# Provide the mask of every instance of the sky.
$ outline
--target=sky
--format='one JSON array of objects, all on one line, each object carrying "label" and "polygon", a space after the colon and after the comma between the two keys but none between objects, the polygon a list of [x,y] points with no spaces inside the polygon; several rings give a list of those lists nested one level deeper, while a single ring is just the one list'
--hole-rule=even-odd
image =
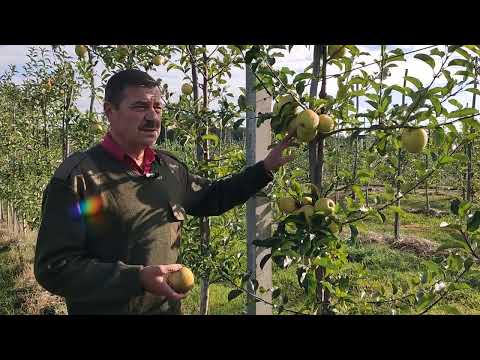
[{"label": "sky", "polygon": [[[403,85],[404,70],[408,67],[409,75],[421,80],[425,86],[429,84],[433,77],[433,70],[424,62],[413,57],[415,54],[405,55],[407,62],[397,62],[398,66],[391,69],[391,76],[384,82],[389,85],[396,84]],[[274,68],[289,67],[297,73],[302,72],[311,63],[313,56],[313,46],[295,45],[290,53],[285,51],[285,57],[278,58]],[[15,64],[20,71],[27,60],[27,51],[30,46],[26,45],[0,45],[0,74],[4,73],[8,65]],[[160,66],[149,73],[155,78],[161,78],[163,82],[168,84],[170,90],[178,94],[183,81],[183,74],[177,70],[166,71],[166,66]],[[240,87],[245,87],[245,70],[233,68],[232,77],[229,82],[230,90],[236,98],[240,93]],[[357,45],[361,51],[369,52],[371,56],[363,56],[360,60],[368,64],[380,58],[380,45]],[[422,49],[429,45],[387,45],[386,52],[399,48],[406,52]],[[85,90],[84,94],[76,105],[83,111],[89,108],[88,90]],[[337,90],[336,80],[332,78],[327,84],[327,94],[334,95]],[[469,93],[455,97],[464,105],[472,103],[472,95]],[[327,65],[327,75],[339,73],[340,69],[334,65]],[[361,112],[371,107],[361,98],[360,107]],[[363,69],[369,73],[379,70],[376,64]],[[401,99],[400,94],[393,92],[393,103],[400,103]],[[74,45],[64,47],[71,56],[75,56]],[[102,104],[98,101],[95,105],[96,110],[101,112]],[[445,83],[445,79],[442,77],[438,80],[438,84]],[[454,110],[453,105],[447,104],[447,109]],[[17,77],[15,82],[21,82],[23,77]],[[421,51],[429,55],[431,49]],[[208,49],[213,49],[216,45],[209,45]],[[434,71],[438,71],[438,64]],[[100,72],[103,67],[99,67]]]}]

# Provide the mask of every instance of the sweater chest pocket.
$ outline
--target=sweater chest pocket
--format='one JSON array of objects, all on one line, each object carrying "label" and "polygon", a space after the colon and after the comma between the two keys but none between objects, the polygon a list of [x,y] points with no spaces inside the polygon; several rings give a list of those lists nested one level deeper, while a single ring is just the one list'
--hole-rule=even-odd
[{"label": "sweater chest pocket", "polygon": [[178,203],[173,201],[169,201],[169,210],[173,220],[170,227],[171,235],[171,248],[179,248],[181,243],[181,229],[184,219],[185,221],[186,214],[185,209]]}]

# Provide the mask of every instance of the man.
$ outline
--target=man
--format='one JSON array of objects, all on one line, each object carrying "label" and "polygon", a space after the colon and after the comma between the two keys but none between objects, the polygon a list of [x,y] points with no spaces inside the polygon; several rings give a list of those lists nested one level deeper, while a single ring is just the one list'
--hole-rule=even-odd
[{"label": "man", "polygon": [[181,268],[177,261],[181,226],[186,214],[197,216],[219,215],[244,202],[272,180],[272,172],[293,158],[282,156],[282,151],[292,144],[290,136],[273,149],[264,160],[227,179],[212,181],[191,174],[185,165],[168,152],[152,150],[160,133],[162,109],[161,92],[155,81],[147,73],[137,70],[124,70],[112,76],[105,89],[104,111],[110,124],[110,130],[102,142],[84,152],[74,153],[59,166],[45,190],[42,203],[42,221],[39,231],[36,249],[34,270],[37,281],[47,290],[65,298],[69,314],[180,314],[180,301],[186,295],[177,293],[165,282],[165,275]]}]

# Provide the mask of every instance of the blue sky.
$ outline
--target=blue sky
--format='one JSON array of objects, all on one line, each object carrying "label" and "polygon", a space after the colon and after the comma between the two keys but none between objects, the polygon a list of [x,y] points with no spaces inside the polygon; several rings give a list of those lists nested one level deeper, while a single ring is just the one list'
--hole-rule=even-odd
[{"label": "blue sky", "polygon": [[[385,81],[388,85],[397,84],[402,84],[405,68],[408,67],[409,75],[419,78],[424,84],[428,84],[432,78],[433,71],[428,65],[421,61],[412,57],[416,54],[406,55],[407,62],[398,62],[398,67],[391,69],[391,76]],[[285,52],[285,57],[278,59],[275,67],[287,66],[296,72],[302,72],[311,62],[313,55],[313,45],[308,49],[303,45],[297,45],[292,49],[291,53]],[[15,64],[20,71],[27,60],[26,56],[29,45],[0,45],[0,74],[4,72],[10,64]],[[151,72],[151,76],[162,78],[162,80],[168,84],[171,91],[179,93],[183,78],[183,74],[174,70],[167,72],[165,66],[159,66],[156,70]],[[240,93],[239,87],[245,87],[245,74],[243,70],[234,68],[232,72],[232,78],[229,83],[230,91],[237,97]],[[380,58],[380,45],[356,45],[363,51],[369,52],[372,55],[363,59],[367,64]],[[397,48],[401,48],[405,52],[420,49],[429,45],[387,45],[387,51]],[[89,103],[88,94],[86,90],[84,95],[77,103],[78,107],[83,110],[88,108]],[[337,90],[336,80],[332,79],[332,81],[327,82],[327,93],[334,95]],[[462,104],[471,103],[471,93],[456,97]],[[328,65],[327,72],[329,75],[338,73],[339,69],[333,65]],[[363,69],[369,73],[378,70],[376,64]],[[74,45],[65,47],[68,53],[74,56]],[[359,108],[362,112],[368,105],[362,100]],[[394,92],[394,102],[400,102],[400,96]],[[97,111],[101,111],[101,102],[95,104]],[[23,79],[17,78],[18,83]],[[440,78],[439,83],[445,81]],[[425,51],[429,53],[430,49]]]}]

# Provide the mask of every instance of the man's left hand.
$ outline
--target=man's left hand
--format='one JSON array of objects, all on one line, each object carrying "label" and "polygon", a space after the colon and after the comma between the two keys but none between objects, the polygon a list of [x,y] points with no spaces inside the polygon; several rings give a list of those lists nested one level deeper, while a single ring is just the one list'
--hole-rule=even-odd
[{"label": "man's left hand", "polygon": [[280,167],[294,159],[294,155],[284,156],[282,154],[283,150],[293,145],[293,141],[294,139],[293,134],[288,134],[282,141],[273,148],[264,160],[264,164],[266,171],[275,171]]}]

